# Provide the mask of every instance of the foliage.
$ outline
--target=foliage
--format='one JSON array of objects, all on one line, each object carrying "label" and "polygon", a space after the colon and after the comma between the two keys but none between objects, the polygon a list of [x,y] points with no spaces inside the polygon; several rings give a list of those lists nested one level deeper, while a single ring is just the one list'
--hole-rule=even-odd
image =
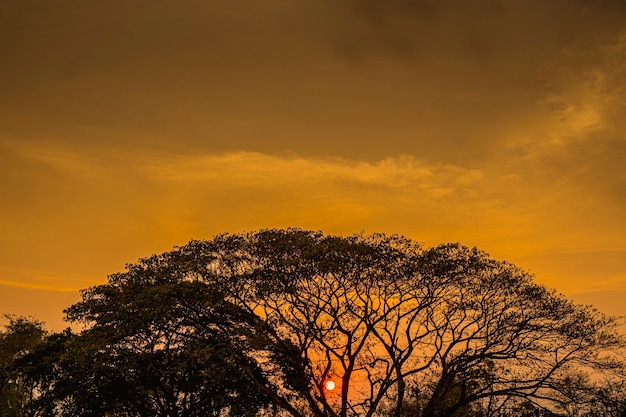
[{"label": "foliage", "polygon": [[[209,241],[195,241],[167,253],[146,258],[127,266],[127,271],[111,275],[107,283],[82,291],[82,301],[65,310],[69,319],[86,325],[84,332],[53,335],[19,362],[24,376],[40,393],[34,403],[42,416],[65,415],[167,416],[285,414],[296,416],[340,417],[374,415],[437,417],[532,415],[568,415],[624,409],[613,382],[598,383],[600,376],[616,382],[621,376],[619,322],[588,307],[578,305],[534,282],[532,276],[508,263],[495,261],[483,252],[453,243],[425,249],[407,238],[381,235],[340,237],[293,229],[264,231],[238,235],[220,235]],[[331,378],[337,387],[330,392],[323,385]]]},{"label": "foliage", "polygon": [[[93,320],[93,325],[79,335],[70,332],[51,338],[21,365],[29,378],[40,383],[43,394],[38,400],[38,406],[46,416],[100,416],[109,414],[119,416],[219,416],[228,410],[228,415],[240,416],[255,415],[258,409],[269,405],[269,397],[250,382],[252,378],[263,379],[257,363],[247,355],[251,349],[262,350],[266,341],[256,325],[256,318],[227,302],[216,288],[196,281],[177,281],[175,275],[166,275],[154,280],[146,277],[146,269],[134,269],[126,278],[113,285],[95,287],[84,292],[85,301],[70,308],[67,313],[74,318]],[[56,376],[47,383],[41,378],[51,374]]]},{"label": "foliage", "polygon": [[33,389],[22,380],[21,374],[14,369],[12,365],[21,358],[30,353],[44,338],[46,334],[42,323],[37,320],[14,316],[5,316],[9,321],[4,330],[0,332],[0,416],[7,417],[19,417],[28,415],[25,412],[34,395]]}]

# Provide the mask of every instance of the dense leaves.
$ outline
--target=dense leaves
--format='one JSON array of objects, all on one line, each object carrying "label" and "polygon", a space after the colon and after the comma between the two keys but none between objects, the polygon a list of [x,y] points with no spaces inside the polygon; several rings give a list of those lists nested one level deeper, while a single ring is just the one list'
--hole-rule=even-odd
[{"label": "dense leaves", "polygon": [[147,285],[142,276],[151,272],[137,269],[118,285],[107,285],[93,288],[85,292],[85,300],[67,311],[74,319],[93,320],[93,325],[79,335],[67,335],[64,349],[52,349],[58,376],[41,400],[58,407],[49,407],[49,415],[93,416],[106,414],[136,416],[201,416],[222,415],[226,409],[233,416],[254,415],[258,409],[269,405],[269,397],[254,385],[253,380],[267,384],[255,360],[248,356],[252,350],[262,350],[266,342],[257,327],[257,318],[227,302],[216,288],[196,281],[174,281],[165,277]]},{"label": "dense leaves", "polygon": [[8,322],[4,331],[0,331],[0,416],[7,417],[19,417],[27,415],[24,411],[29,408],[34,392],[32,385],[25,383],[21,374],[14,367],[14,363],[20,360],[31,352],[42,342],[46,334],[42,323],[22,317],[7,316]]},{"label": "dense leaves", "polygon": [[[495,261],[483,252],[453,243],[425,249],[407,238],[380,235],[342,237],[291,229],[262,231],[243,235],[221,235],[209,241],[193,241],[168,253],[139,260],[124,272],[111,275],[107,283],[82,291],[82,301],[66,309],[68,319],[86,326],[78,335],[70,331],[50,336],[14,363],[36,394],[29,404],[41,416],[186,416],[284,414],[295,416],[373,416],[378,415],[436,417],[532,415],[592,415],[599,410],[616,417],[623,409],[620,351],[623,345],[615,319],[571,302],[555,292],[535,283],[530,275],[508,263]],[[329,379],[336,383],[333,391],[324,388]]]}]

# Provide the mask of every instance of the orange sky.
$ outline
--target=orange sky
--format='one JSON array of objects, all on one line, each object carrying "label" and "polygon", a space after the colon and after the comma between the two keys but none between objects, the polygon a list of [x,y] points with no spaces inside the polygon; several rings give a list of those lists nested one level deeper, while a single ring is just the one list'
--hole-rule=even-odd
[{"label": "orange sky", "polygon": [[468,2],[429,0],[234,0],[110,0],[102,3],[77,0],[0,0],[0,312],[34,315],[56,330],[63,327],[62,309],[78,300],[78,290],[105,281],[107,275],[142,257],[219,233],[292,226],[340,234],[385,232],[403,234],[427,245],[453,241],[479,247],[498,259],[511,261],[535,274],[538,281],[608,313],[626,315],[626,168],[626,6],[622,0],[479,0]]}]

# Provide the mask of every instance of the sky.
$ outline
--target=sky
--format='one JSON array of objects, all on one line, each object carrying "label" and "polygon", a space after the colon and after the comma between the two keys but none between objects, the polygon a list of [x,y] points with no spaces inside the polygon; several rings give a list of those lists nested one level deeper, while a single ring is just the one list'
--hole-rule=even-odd
[{"label": "sky", "polygon": [[377,233],[401,234],[427,246],[453,241],[482,249],[496,259],[510,261],[574,301],[595,306],[607,314],[626,315],[626,116],[626,3],[621,0],[182,0],[0,0],[0,313],[35,316],[55,331],[65,327],[62,310],[80,299],[79,290],[106,282],[107,275],[124,270],[125,265],[196,239],[268,228],[296,227],[344,235]]}]

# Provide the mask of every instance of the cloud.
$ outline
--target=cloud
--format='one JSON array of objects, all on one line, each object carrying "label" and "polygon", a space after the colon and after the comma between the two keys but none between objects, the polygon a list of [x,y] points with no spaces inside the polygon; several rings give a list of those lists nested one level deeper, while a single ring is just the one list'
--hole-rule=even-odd
[{"label": "cloud", "polygon": [[[13,205],[3,208],[11,222],[4,226],[20,231],[12,237],[23,241],[46,230],[47,240],[60,233],[75,237],[66,249],[78,247],[82,238],[97,239],[107,246],[118,240],[135,241],[160,235],[160,240],[171,239],[169,243],[191,233],[215,233],[248,225],[256,228],[259,224],[288,226],[301,225],[320,227],[330,220],[337,226],[349,223],[355,232],[372,219],[393,212],[395,206],[412,207],[418,212],[438,204],[450,205],[472,191],[482,180],[481,171],[448,164],[429,164],[411,156],[391,157],[373,162],[336,158],[309,158],[296,155],[276,155],[254,152],[179,154],[137,150],[133,153],[110,150],[104,156],[97,146],[82,150],[71,149],[63,144],[4,141],[5,148],[13,153],[8,158],[12,170],[26,170],[27,177],[7,176],[1,187]],[[53,257],[58,248],[45,258]]]},{"label": "cloud", "polygon": [[139,167],[152,180],[171,182],[205,181],[215,188],[248,187],[302,187],[334,184],[339,187],[343,184],[352,184],[366,187],[381,188],[393,191],[400,189],[413,188],[427,192],[429,196],[434,197],[452,193],[462,187],[467,187],[480,178],[480,172],[451,165],[428,165],[411,156],[389,157],[376,162],[354,161],[337,158],[326,159],[318,158],[306,158],[295,156],[278,156],[252,152],[237,152],[228,154],[188,157],[176,157],[155,161]]},{"label": "cloud", "polygon": [[[502,150],[503,132],[513,127],[521,128],[541,118],[543,112],[560,112],[573,127],[598,126],[602,109],[573,94],[577,69],[588,71],[590,54],[613,41],[624,21],[616,2],[541,1],[507,2],[488,0],[469,3],[409,0],[367,1],[241,2],[237,7],[225,2],[194,2],[182,5],[172,1],[130,3],[114,1],[98,5],[63,0],[52,11],[39,1],[6,4],[3,17],[9,26],[0,46],[5,60],[0,72],[3,94],[0,100],[0,133],[23,140],[47,138],[66,141],[80,147],[83,142],[107,142],[111,146],[172,147],[172,142],[211,154],[244,151],[278,154],[290,151],[298,155],[375,161],[407,154],[432,163],[470,164]],[[566,76],[554,68],[554,61],[573,72]],[[562,57],[575,51],[585,54],[580,59]]]},{"label": "cloud", "polygon": [[[598,161],[581,159],[590,152],[566,156],[550,147],[531,158],[526,154],[512,154],[497,163],[485,161],[480,169],[425,161],[408,155],[371,161],[300,156],[296,154],[279,155],[245,151],[216,154],[201,152],[196,154],[155,152],[137,149],[132,153],[109,150],[105,156],[96,147],[83,151],[69,150],[64,146],[41,144],[37,151],[30,142],[16,150],[24,160],[38,163],[31,173],[34,182],[59,176],[58,182],[35,192],[52,199],[38,209],[41,220],[25,228],[32,228],[41,223],[52,232],[63,227],[83,229],[102,213],[107,213],[93,231],[118,231],[105,240],[112,243],[117,239],[137,240],[127,233],[139,233],[178,241],[193,235],[264,226],[298,226],[318,228],[330,221],[339,230],[341,225],[356,232],[366,225],[403,233],[423,232],[445,240],[465,240],[491,244],[505,236],[509,243],[524,251],[538,251],[558,244],[555,240],[568,235],[568,244],[580,245],[582,237],[591,228],[610,229],[608,221],[616,218],[607,204],[579,197],[595,195],[591,190],[603,177],[592,178]],[[546,236],[529,246],[527,239],[544,229]],[[53,219],[69,212],[75,215],[61,221]],[[572,228],[573,222],[588,221],[588,225]],[[587,245],[598,246],[599,238],[587,240]],[[125,233],[116,223],[132,225]],[[14,221],[5,228],[19,228],[19,222]],[[10,192],[28,187],[21,183]],[[56,205],[66,211],[56,213]],[[599,209],[606,214],[596,218]]]},{"label": "cloud", "polygon": [[[67,283],[70,278],[62,274],[54,274],[54,279],[51,280],[53,274],[49,271],[39,271],[32,274],[29,274],[26,279],[16,279],[8,281],[0,280],[0,286],[7,286],[25,289],[49,291],[54,292],[69,292],[76,293],[81,289],[92,284],[92,282],[83,277],[74,287],[66,287]],[[16,274],[22,275],[21,271]]]},{"label": "cloud", "polygon": [[122,177],[129,175],[131,180],[186,186],[201,183],[206,186],[217,188],[275,188],[311,185],[349,184],[393,191],[410,188],[424,191],[431,197],[443,196],[469,188],[481,179],[481,171],[448,164],[430,164],[410,155],[387,158],[373,162],[346,159],[338,157],[324,158],[299,156],[295,154],[277,155],[246,151],[217,154],[200,153],[195,155],[154,152],[137,149],[132,154],[125,150],[113,150],[97,145],[81,151],[62,144],[43,142],[23,142],[4,140],[0,144],[17,157],[74,178],[86,181],[90,178]]}]

